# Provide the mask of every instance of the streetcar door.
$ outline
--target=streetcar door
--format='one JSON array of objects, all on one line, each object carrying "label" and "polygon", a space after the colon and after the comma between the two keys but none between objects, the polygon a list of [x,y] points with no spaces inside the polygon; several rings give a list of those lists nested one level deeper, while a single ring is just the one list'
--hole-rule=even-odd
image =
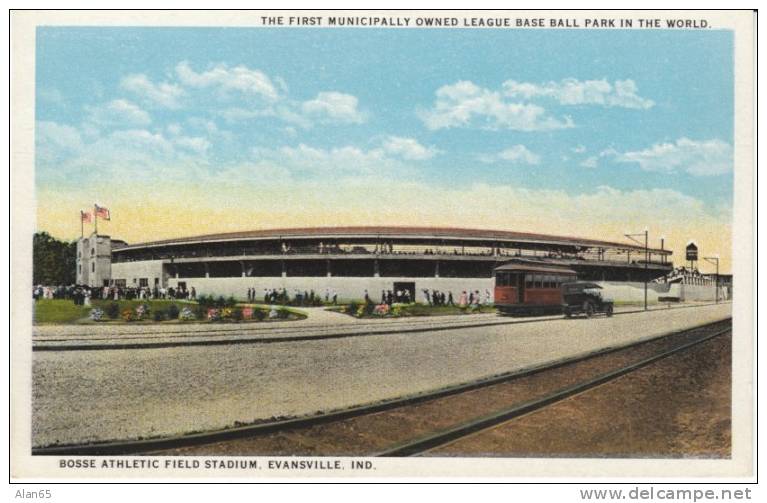
[{"label": "streetcar door", "polygon": [[525,291],[525,276],[527,276],[524,273],[520,274],[515,274],[516,279],[517,293],[518,291],[517,299],[517,303],[522,304],[524,303]]}]

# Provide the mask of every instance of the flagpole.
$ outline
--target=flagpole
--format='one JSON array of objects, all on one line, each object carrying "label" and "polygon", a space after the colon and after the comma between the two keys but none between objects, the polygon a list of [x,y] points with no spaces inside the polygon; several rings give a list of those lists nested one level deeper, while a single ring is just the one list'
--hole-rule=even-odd
[{"label": "flagpole", "polygon": [[98,228],[97,224],[98,220],[98,213],[97,208],[98,208],[96,204],[94,204],[94,232],[97,236],[98,234]]},{"label": "flagpole", "polygon": [[83,217],[83,213],[81,209],[80,211],[81,229],[81,238],[85,237],[84,236],[84,232]]}]

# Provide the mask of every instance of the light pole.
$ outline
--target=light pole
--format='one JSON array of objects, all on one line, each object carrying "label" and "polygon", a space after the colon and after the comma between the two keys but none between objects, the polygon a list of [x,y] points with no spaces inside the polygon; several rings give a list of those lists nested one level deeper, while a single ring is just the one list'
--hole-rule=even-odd
[{"label": "light pole", "polygon": [[711,257],[703,257],[706,261],[712,264],[715,264],[716,268],[715,285],[715,303],[718,303],[719,291],[719,257],[720,256],[716,255]]},{"label": "light pole", "polygon": [[647,227],[645,228],[643,233],[639,233],[631,234],[627,233],[623,235],[630,239],[638,244],[642,245],[642,243],[635,238],[643,235],[644,237],[645,258],[644,263],[645,267],[644,280],[644,310],[646,311],[648,308],[648,265],[649,259],[648,236],[649,236]]}]

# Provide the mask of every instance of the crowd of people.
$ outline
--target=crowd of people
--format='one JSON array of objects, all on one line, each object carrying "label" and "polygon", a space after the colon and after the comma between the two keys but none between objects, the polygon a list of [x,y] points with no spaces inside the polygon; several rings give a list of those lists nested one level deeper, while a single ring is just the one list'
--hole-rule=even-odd
[{"label": "crowd of people", "polygon": [[670,273],[655,280],[658,283],[680,282],[687,284],[712,285],[716,281],[709,276],[711,275],[704,275],[696,268],[689,268],[684,266],[680,266],[673,269]]},{"label": "crowd of people", "polygon": [[[485,289],[484,296],[477,290],[462,291],[457,300],[455,299],[452,291],[445,292],[435,289],[422,289],[424,304],[431,306],[457,306],[461,307],[487,305],[492,304],[492,297],[489,289]],[[416,295],[408,289],[397,289],[395,290],[381,290],[380,304],[385,304],[391,307],[395,303],[399,303],[408,304],[417,302]],[[366,289],[364,292],[364,302],[367,304],[374,302]]]},{"label": "crowd of people", "polygon": [[[112,300],[183,300],[196,301],[198,296],[194,286],[188,289],[183,286],[178,288],[170,287],[129,287],[115,286],[93,287],[83,285],[55,286],[36,285],[33,289],[33,297],[35,301],[42,299],[64,299],[71,300],[77,305],[91,305],[91,299]],[[302,306],[337,305],[339,300],[336,289],[326,288],[323,295],[312,290],[294,290],[292,296],[286,288],[264,288],[259,296],[257,288],[247,288],[246,297],[248,302],[262,302],[266,304],[276,304]],[[423,303],[432,306],[456,306],[460,307],[486,305],[492,304],[492,297],[489,289],[485,289],[483,296],[479,290],[462,291],[456,300],[452,291],[445,292],[435,289],[423,289]],[[392,290],[381,290],[380,303],[391,306],[396,303],[407,304],[418,302],[415,293],[406,287]],[[376,303],[367,290],[364,290],[364,301],[367,305]]]},{"label": "crowd of people", "polygon": [[145,287],[129,287],[115,286],[93,287],[85,285],[51,286],[38,285],[33,288],[33,297],[35,301],[42,299],[64,299],[71,300],[77,305],[90,305],[91,299],[112,300],[156,300],[161,299],[188,300],[192,301],[196,300],[197,295],[195,287],[188,289],[184,287],[175,288],[171,287],[166,288],[157,286],[153,288]]}]

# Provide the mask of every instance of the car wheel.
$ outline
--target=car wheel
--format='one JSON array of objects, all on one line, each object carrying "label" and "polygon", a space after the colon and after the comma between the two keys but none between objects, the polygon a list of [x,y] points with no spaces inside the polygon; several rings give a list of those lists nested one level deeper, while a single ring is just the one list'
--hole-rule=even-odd
[{"label": "car wheel", "polygon": [[584,303],[583,310],[587,318],[591,318],[592,317],[594,313],[594,309],[592,304],[588,301]]},{"label": "car wheel", "polygon": [[611,305],[606,308],[606,316],[608,317],[612,317],[613,313],[613,306]]}]

